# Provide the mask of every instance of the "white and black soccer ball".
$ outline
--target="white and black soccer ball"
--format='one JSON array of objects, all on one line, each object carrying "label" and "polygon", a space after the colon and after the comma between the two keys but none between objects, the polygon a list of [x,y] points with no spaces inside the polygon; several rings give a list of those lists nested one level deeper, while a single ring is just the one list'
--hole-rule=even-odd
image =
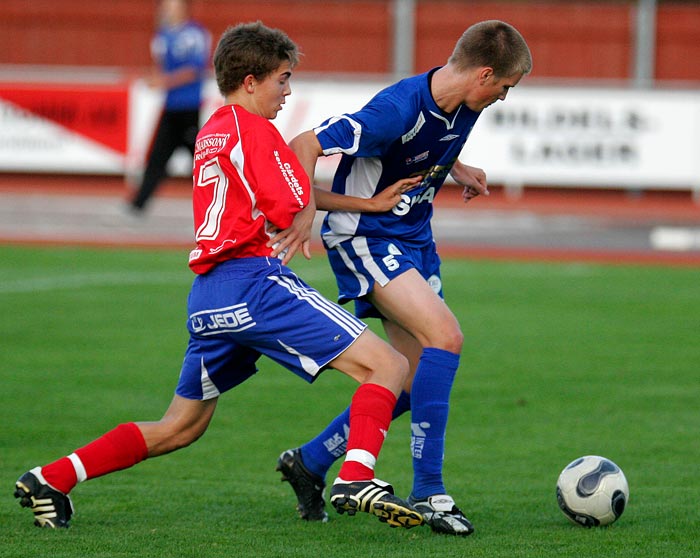
[{"label": "white and black soccer ball", "polygon": [[589,455],[576,459],[564,468],[557,481],[556,491],[559,507],[569,520],[584,527],[604,526],[613,523],[622,515],[629,499],[629,490],[626,478],[622,470],[612,461],[600,456]]}]

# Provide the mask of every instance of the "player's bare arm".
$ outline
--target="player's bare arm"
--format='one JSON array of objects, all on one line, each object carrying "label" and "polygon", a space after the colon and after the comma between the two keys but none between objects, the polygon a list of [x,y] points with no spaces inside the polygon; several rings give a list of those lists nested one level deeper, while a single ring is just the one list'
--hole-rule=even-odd
[{"label": "player's bare arm", "polygon": [[[400,200],[401,194],[417,185],[421,181],[421,176],[399,180],[376,196],[369,198],[358,198],[335,193],[318,187],[314,188],[317,209],[327,211],[374,212],[382,212],[391,210]],[[323,155],[323,150],[313,129],[300,134],[289,142],[289,146],[295,153],[313,184],[316,164],[319,157]]]},{"label": "player's bare arm", "polygon": [[315,195],[318,209],[328,211],[369,212],[383,212],[390,211],[401,199],[402,194],[418,185],[422,179],[422,175],[399,180],[376,195],[370,198],[362,198],[335,193],[318,187],[315,188]]},{"label": "player's bare arm", "polygon": [[316,209],[357,212],[381,212],[390,211],[400,200],[403,193],[418,185],[423,178],[419,176],[399,180],[374,197],[366,199],[334,193],[319,187],[312,188],[315,204],[312,210],[309,205],[296,215],[292,224],[289,228],[278,232],[271,238],[267,245],[274,248],[271,255],[276,258],[286,250],[282,262],[286,265],[301,247],[303,254],[307,259],[311,258],[309,243],[311,228]]},{"label": "player's bare arm", "polygon": [[314,184],[315,169],[318,158],[323,155],[323,150],[313,130],[308,130],[298,135],[289,142],[289,146],[296,155],[308,176],[311,184]]},{"label": "player's bare arm", "polygon": [[199,78],[200,72],[195,66],[186,66],[175,71],[167,73],[155,68],[147,79],[148,85],[153,88],[170,89],[194,82]]},{"label": "player's bare arm", "polygon": [[483,195],[487,196],[490,194],[484,170],[479,168],[467,165],[457,160],[451,169],[450,174],[455,181],[464,188],[462,195],[463,201],[466,203],[479,195]]}]

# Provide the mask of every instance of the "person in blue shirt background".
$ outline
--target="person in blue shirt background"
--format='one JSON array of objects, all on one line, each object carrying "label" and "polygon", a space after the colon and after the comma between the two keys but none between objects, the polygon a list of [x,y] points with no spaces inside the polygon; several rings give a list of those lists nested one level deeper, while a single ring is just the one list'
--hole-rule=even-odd
[{"label": "person in blue shirt background", "polygon": [[163,89],[165,93],[163,110],[157,126],[140,186],[131,201],[130,206],[134,214],[141,214],[165,175],[167,163],[177,148],[184,145],[193,155],[195,139],[200,125],[200,109],[202,101],[202,86],[207,74],[211,47],[211,35],[205,28],[190,18],[190,0],[160,0],[158,8],[159,28],[151,42],[151,54],[156,66],[148,81],[151,87]]},{"label": "person in blue shirt background", "polygon": [[[443,461],[450,392],[459,364],[464,337],[457,319],[443,299],[439,258],[431,230],[432,202],[449,174],[463,189],[463,201],[488,193],[485,171],[463,164],[458,158],[482,110],[505,97],[532,68],[530,49],[518,31],[506,22],[491,20],[473,24],[462,35],[445,65],[386,87],[356,113],[334,116],[289,142],[311,179],[319,156],[342,154],[330,191],[315,188],[317,209],[328,211],[321,232],[338,287],[340,303],[354,300],[357,317],[380,317],[390,343],[410,360],[411,375],[394,409],[394,418],[411,411],[411,448],[414,478],[409,501],[437,533],[465,536],[473,533],[473,526],[447,492],[443,480]],[[280,455],[277,468],[294,489],[302,519],[327,521],[323,496],[325,476],[334,461],[344,454],[348,430],[347,410],[331,421],[319,435],[299,448],[287,450]],[[396,185],[396,180],[415,177],[415,183]],[[271,240],[285,246],[284,232]]]}]

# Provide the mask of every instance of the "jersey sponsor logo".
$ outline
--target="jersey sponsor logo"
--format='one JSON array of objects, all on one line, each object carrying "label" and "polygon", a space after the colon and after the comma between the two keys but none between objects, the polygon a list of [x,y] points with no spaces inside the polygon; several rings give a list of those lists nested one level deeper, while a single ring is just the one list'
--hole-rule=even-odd
[{"label": "jersey sponsor logo", "polygon": [[425,170],[417,171],[412,171],[412,176],[422,175],[423,179],[420,186],[427,188],[434,184],[438,186],[442,184],[449,173],[456,159],[456,157],[446,165],[444,164],[436,164]]},{"label": "jersey sponsor logo", "polygon": [[282,175],[286,181],[294,197],[297,201],[300,207],[304,208],[304,203],[302,197],[304,193],[302,185],[299,182],[294,173],[294,169],[290,163],[282,161],[278,150],[274,150],[274,156]]},{"label": "jersey sponsor logo", "polygon": [[197,140],[195,146],[195,160],[199,161],[207,157],[217,153],[224,149],[230,137],[230,134],[225,134],[217,133],[215,134],[210,134],[202,137]]},{"label": "jersey sponsor logo", "polygon": [[400,216],[405,215],[411,210],[411,208],[417,204],[428,203],[432,203],[436,194],[435,187],[430,186],[422,192],[413,196],[409,196],[408,194],[402,194],[401,200],[392,210],[393,213]]},{"label": "jersey sponsor logo", "polygon": [[451,141],[460,137],[459,135],[453,134],[448,134],[444,136],[438,141]]},{"label": "jersey sponsor logo", "polygon": [[418,116],[416,123],[412,129],[402,136],[402,144],[405,144],[412,140],[418,133],[422,127],[425,123],[425,118],[422,112]]},{"label": "jersey sponsor logo", "polygon": [[190,324],[193,332],[202,335],[213,335],[221,333],[236,332],[245,330],[256,325],[256,323],[250,313],[246,303],[241,303],[229,307],[198,312],[190,316]]},{"label": "jersey sponsor logo", "polygon": [[410,157],[406,159],[406,164],[409,165],[417,163],[422,161],[428,158],[429,154],[429,150],[412,157]]}]

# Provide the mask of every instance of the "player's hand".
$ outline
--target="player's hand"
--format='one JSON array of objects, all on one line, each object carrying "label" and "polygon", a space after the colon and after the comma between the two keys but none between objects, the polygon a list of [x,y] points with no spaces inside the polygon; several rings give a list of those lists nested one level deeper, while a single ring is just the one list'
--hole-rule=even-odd
[{"label": "player's hand", "polygon": [[422,175],[399,180],[368,200],[370,209],[367,211],[374,212],[384,212],[389,211],[395,207],[401,200],[401,195],[405,192],[417,186],[422,180]]},{"label": "player's hand", "polygon": [[166,84],[166,78],[165,74],[156,70],[154,70],[144,78],[148,86],[153,89],[164,89]]},{"label": "player's hand", "polygon": [[310,246],[311,230],[313,224],[315,213],[315,206],[308,206],[296,214],[291,226],[286,229],[276,232],[272,238],[268,241],[267,246],[273,248],[271,255],[273,257],[281,257],[283,265],[286,265],[300,249],[306,260],[311,258]]},{"label": "player's hand", "polygon": [[480,168],[469,166],[457,161],[453,167],[450,173],[457,183],[464,186],[462,197],[465,203],[480,195],[490,196],[488,188],[485,172]]}]

